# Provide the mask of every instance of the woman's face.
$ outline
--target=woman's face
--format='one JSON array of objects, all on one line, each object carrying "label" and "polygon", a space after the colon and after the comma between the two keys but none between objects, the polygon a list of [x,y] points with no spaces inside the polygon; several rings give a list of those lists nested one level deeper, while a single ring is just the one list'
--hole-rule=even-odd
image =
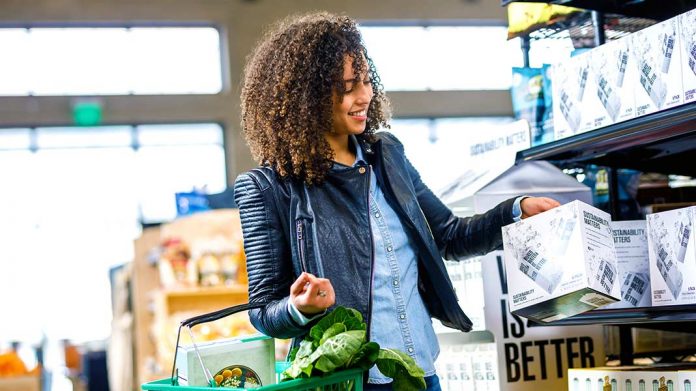
[{"label": "woman's face", "polygon": [[[333,133],[337,135],[355,135],[363,133],[365,129],[367,121],[367,113],[373,94],[372,86],[367,69],[366,69],[356,76],[352,68],[353,58],[347,54],[344,58],[343,71],[343,77],[346,93],[341,96],[335,91],[333,95],[333,110],[332,119]],[[363,64],[368,64],[363,56]]]}]

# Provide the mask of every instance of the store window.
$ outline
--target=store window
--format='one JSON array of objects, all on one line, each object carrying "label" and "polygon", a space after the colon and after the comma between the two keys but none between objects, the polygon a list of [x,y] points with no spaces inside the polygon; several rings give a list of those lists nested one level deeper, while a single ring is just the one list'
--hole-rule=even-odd
[{"label": "store window", "polygon": [[519,49],[506,44],[507,36],[507,27],[502,26],[431,26],[427,27],[409,26],[386,27],[382,26],[362,26],[361,31],[368,51],[375,63],[386,90],[397,91],[436,90],[508,90],[511,85],[511,67],[520,55]]},{"label": "store window", "polygon": [[142,27],[126,28],[110,27],[101,28],[0,28],[0,51],[3,55],[3,60],[0,64],[0,95],[9,96],[44,95],[212,94],[219,93],[222,87],[220,36],[218,31],[211,27]]},{"label": "store window", "polygon": [[392,121],[392,127],[389,131],[393,134],[403,143],[406,155],[411,162],[418,171],[424,183],[436,194],[465,172],[469,163],[468,159],[468,147],[471,143],[472,134],[484,134],[490,130],[510,124],[514,119],[507,117],[483,117],[481,118],[446,118],[424,119],[396,119]]},{"label": "store window", "polygon": [[77,341],[92,341],[107,338],[111,329],[111,303],[109,268],[133,259],[133,240],[140,235],[140,221],[168,221],[176,217],[175,192],[205,187],[212,193],[224,191],[226,182],[222,129],[218,124],[190,124],[184,125],[117,126],[86,128],[0,129],[0,183],[4,184],[0,197],[0,232],[3,249],[0,279],[0,311],[9,321],[0,323],[2,341],[16,340],[38,343],[44,334],[51,341],[67,338]]}]

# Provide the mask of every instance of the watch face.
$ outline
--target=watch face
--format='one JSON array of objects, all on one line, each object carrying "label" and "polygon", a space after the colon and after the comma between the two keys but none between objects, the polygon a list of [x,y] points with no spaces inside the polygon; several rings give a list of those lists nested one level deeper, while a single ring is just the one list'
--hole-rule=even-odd
[{"label": "watch face", "polygon": [[262,387],[262,383],[259,376],[251,369],[245,366],[239,365],[231,365],[219,370],[214,377],[216,384],[220,387],[226,387],[250,389]]}]

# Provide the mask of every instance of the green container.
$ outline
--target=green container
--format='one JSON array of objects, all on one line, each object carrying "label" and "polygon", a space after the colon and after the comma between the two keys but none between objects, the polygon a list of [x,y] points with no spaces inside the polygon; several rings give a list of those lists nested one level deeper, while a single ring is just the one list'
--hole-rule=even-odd
[{"label": "green container", "polygon": [[[253,390],[266,391],[283,391],[287,390],[300,391],[363,391],[363,371],[359,368],[340,371],[326,376],[306,379],[297,379],[260,387]],[[172,385],[171,379],[162,379],[140,385],[143,391],[208,391],[212,387],[194,386],[184,386]],[[276,362],[276,373],[279,378],[281,372],[290,364],[285,362]],[[238,388],[220,388],[223,390],[243,390]]]}]

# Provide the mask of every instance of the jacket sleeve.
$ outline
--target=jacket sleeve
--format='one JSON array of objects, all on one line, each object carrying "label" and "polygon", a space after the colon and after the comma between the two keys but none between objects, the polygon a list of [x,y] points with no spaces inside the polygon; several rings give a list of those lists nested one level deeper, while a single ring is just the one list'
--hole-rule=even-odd
[{"label": "jacket sleeve", "polygon": [[250,303],[264,302],[268,304],[263,309],[254,309],[249,312],[250,320],[257,330],[275,338],[288,338],[304,335],[308,328],[299,325],[293,321],[287,308],[293,276],[290,246],[285,239],[270,188],[263,190],[257,181],[248,173],[238,176],[234,187],[235,197],[240,213],[247,267]]},{"label": "jacket sleeve", "polygon": [[[514,223],[512,210],[515,198],[508,199],[484,213],[468,217],[456,217],[422,181],[419,174],[404,154],[404,159],[408,173],[412,181],[418,202],[429,225],[433,236],[442,257],[448,260],[459,260],[470,257],[482,255],[502,248],[502,226]],[[402,144],[392,135],[402,154],[404,153]]]}]

